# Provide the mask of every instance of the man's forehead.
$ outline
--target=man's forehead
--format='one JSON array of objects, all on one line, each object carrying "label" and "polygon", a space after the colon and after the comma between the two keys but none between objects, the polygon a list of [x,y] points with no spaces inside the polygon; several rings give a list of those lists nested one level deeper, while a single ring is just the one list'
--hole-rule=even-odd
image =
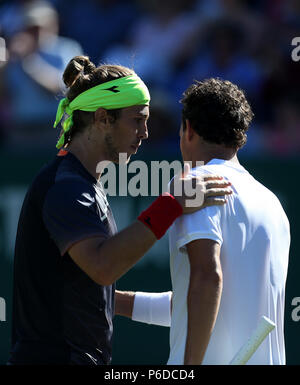
[{"label": "man's forehead", "polygon": [[133,106],[123,109],[126,110],[128,114],[133,115],[137,115],[148,116],[149,114],[149,106],[147,105],[135,105],[137,106]]}]

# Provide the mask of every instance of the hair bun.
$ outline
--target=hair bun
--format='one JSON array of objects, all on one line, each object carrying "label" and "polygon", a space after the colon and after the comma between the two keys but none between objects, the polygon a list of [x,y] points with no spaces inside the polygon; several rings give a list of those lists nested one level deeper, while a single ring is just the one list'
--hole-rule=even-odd
[{"label": "hair bun", "polygon": [[63,74],[63,80],[65,84],[68,88],[72,87],[72,86],[78,79],[87,74],[90,74],[95,70],[96,66],[90,61],[89,57],[85,56],[75,56],[75,57],[71,59],[66,68]]}]

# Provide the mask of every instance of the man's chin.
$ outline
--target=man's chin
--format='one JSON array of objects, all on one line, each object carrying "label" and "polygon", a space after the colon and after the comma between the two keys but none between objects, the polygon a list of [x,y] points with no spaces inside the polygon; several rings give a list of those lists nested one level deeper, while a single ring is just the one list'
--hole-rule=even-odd
[{"label": "man's chin", "polygon": [[133,154],[121,153],[120,153],[116,159],[116,156],[113,160],[114,163],[120,165],[124,164],[128,164],[130,160],[130,159]]}]

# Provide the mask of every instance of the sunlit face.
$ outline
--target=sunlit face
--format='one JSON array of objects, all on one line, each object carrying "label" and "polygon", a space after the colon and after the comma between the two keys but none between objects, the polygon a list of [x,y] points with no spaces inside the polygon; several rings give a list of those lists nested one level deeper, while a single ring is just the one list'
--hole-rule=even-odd
[{"label": "sunlit face", "polygon": [[143,140],[148,138],[147,122],[149,117],[149,106],[133,106],[122,109],[120,115],[116,121],[111,124],[111,129],[106,134],[104,139],[105,139],[106,148],[110,158],[113,162],[118,163],[120,153],[127,153],[127,163],[132,155],[136,153]]}]

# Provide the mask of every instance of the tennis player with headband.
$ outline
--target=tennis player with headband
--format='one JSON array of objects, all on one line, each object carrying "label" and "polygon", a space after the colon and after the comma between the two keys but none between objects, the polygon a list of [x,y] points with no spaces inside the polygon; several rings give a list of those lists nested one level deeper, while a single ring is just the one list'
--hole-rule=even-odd
[{"label": "tennis player with headband", "polygon": [[[226,203],[225,197],[219,197],[230,193],[228,183],[218,177],[195,178],[197,183],[201,183],[206,191],[203,207],[193,208],[184,207],[186,196],[176,196],[166,193],[157,198],[148,209],[141,213],[134,223],[119,233],[96,170],[97,164],[101,161],[119,162],[119,153],[128,153],[128,158],[137,151],[142,141],[148,137],[147,125],[150,97],[147,87],[133,71],[125,67],[113,65],[102,65],[97,67],[86,57],[79,56],[72,59],[64,71],[63,80],[69,89],[66,97],[59,103],[55,123],[55,128],[63,119],[61,132],[57,145],[59,152],[57,157],[40,171],[27,192],[20,215],[15,248],[14,271],[14,286],[12,346],[8,364],[61,364],[98,365],[111,363],[112,320],[114,313],[115,281],[129,270],[166,231],[178,216],[206,206]],[[181,182],[186,182],[183,175]]]}]

